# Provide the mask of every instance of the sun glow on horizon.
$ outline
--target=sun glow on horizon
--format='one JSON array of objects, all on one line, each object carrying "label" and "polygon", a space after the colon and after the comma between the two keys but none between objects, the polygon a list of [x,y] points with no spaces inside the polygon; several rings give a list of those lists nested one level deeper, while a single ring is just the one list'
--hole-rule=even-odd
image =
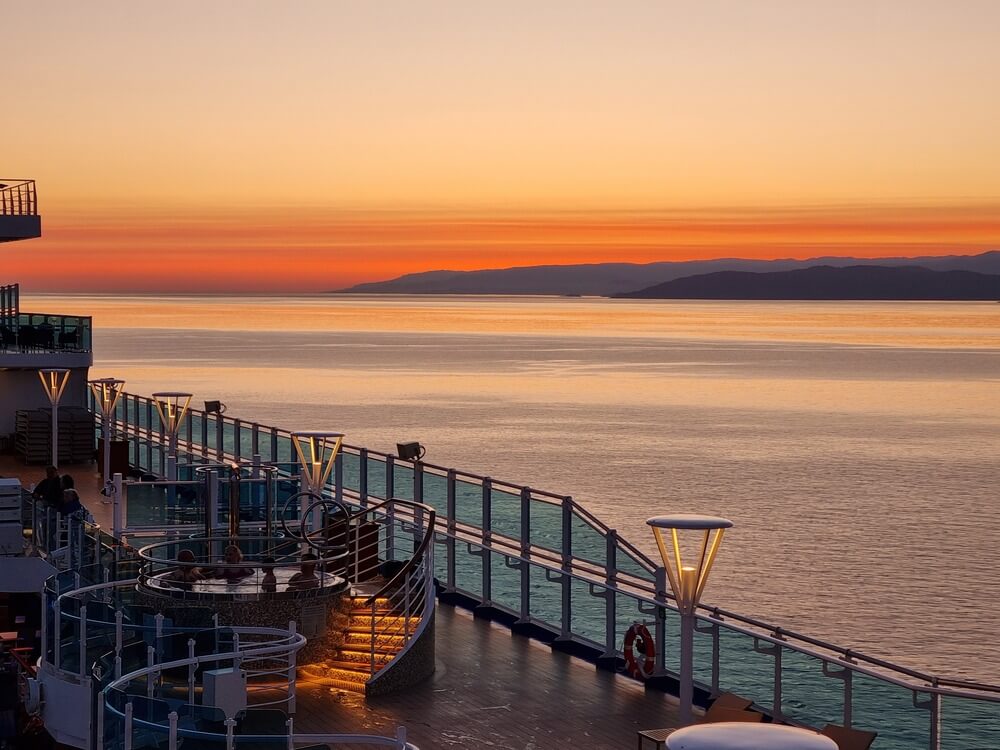
[{"label": "sun glow on horizon", "polygon": [[388,3],[178,3],[154,8],[109,0],[80,6],[43,2],[6,8],[6,92],[16,108],[0,173],[37,180],[44,238],[1,248],[4,273],[39,291],[84,289],[191,290],[323,290],[433,269],[465,270],[529,265],[674,260],[729,256],[764,258],[844,254],[864,256],[973,253],[1000,247],[1000,100],[992,89],[1000,74],[994,31],[1000,24],[1000,5],[992,2],[844,4],[631,2],[624,6],[555,0],[547,4]]}]

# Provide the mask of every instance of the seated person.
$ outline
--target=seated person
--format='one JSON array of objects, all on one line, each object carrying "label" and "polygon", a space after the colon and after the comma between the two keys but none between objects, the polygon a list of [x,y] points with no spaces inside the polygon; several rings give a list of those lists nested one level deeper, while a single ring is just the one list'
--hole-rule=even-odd
[{"label": "seated person", "polygon": [[[182,587],[189,588],[191,583],[202,580],[206,577],[197,565],[180,565],[176,568],[163,576],[162,581],[178,584],[182,584]],[[177,556],[177,562],[182,563],[195,563],[195,556],[191,550],[184,549],[179,552]]]},{"label": "seated person", "polygon": [[253,570],[245,567],[228,567],[237,565],[243,561],[243,555],[238,546],[231,544],[225,548],[223,563],[225,563],[224,567],[215,568],[211,573],[211,577],[224,579],[230,582],[235,582],[243,579],[253,574]]},{"label": "seated person", "polygon": [[262,575],[260,581],[260,587],[262,592],[269,593],[277,592],[277,580],[274,571],[275,557],[265,557],[262,561],[261,571]]},{"label": "seated person", "polygon": [[305,553],[301,559],[300,571],[289,578],[288,587],[288,591],[304,590],[319,587],[320,583],[319,579],[316,573],[316,566],[317,556],[311,553]]},{"label": "seated person", "polygon": [[80,496],[75,489],[73,477],[67,474],[61,477],[61,486],[63,490],[62,501],[59,510],[64,516],[83,511],[85,515],[85,509],[80,500]]},{"label": "seated person", "polygon": [[63,493],[63,489],[60,476],[56,467],[51,465],[46,468],[46,477],[38,483],[32,493],[32,497],[37,501],[44,502],[45,505],[58,510],[62,503]]}]

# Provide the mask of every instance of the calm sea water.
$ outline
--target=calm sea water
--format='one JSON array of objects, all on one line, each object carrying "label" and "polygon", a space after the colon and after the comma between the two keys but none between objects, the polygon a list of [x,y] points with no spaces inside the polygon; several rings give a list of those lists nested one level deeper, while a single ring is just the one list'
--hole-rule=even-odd
[{"label": "calm sea water", "polygon": [[351,297],[247,298],[38,296],[21,306],[95,315],[95,376],[124,376],[133,392],[188,389],[199,399],[221,398],[234,416],[295,429],[326,428],[344,431],[352,444],[391,451],[398,440],[418,440],[428,447],[427,460],[574,496],[626,536],[653,553],[644,518],[667,511],[715,512],[735,520],[704,598],[713,603],[913,666],[957,676],[1000,682],[1000,537],[995,516],[1000,500],[1000,305],[971,303],[722,303],[502,298]]}]

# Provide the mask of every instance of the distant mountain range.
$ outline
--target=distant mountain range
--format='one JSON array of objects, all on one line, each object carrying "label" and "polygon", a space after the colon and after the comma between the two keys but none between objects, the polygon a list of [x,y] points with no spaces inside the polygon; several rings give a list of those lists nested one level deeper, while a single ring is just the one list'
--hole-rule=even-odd
[{"label": "distant mountain range", "polygon": [[645,264],[615,263],[535,266],[471,271],[440,270],[406,275],[391,280],[361,284],[337,292],[342,293],[393,294],[479,294],[615,296],[686,277],[724,272],[750,272],[763,273],[792,271],[818,266],[838,267],[857,266],[921,266],[934,271],[965,271],[1000,275],[1000,251],[990,251],[983,254],[916,257],[895,257],[871,259],[844,257],[823,257],[804,260],[787,259],[771,260],[721,259],[702,261],[661,262]]},{"label": "distant mountain range", "polygon": [[644,289],[614,296],[628,298],[661,299],[819,300],[1000,300],[1000,275],[963,271],[936,271],[920,266],[862,266],[836,267],[825,265],[789,271],[761,272],[724,271],[690,276],[655,285]]}]

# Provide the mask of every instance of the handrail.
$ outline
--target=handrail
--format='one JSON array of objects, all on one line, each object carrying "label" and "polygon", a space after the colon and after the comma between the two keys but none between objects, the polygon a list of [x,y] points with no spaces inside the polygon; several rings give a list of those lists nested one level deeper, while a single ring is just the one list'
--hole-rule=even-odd
[{"label": "handrail", "polygon": [[390,504],[398,504],[414,508],[418,508],[428,515],[427,529],[417,548],[401,569],[374,594],[365,601],[365,606],[370,606],[375,600],[384,595],[388,591],[394,589],[398,583],[402,582],[421,560],[427,548],[435,533],[436,511],[431,507],[421,503],[393,498],[382,502],[373,508],[366,508],[351,516],[352,519],[365,515],[375,509]]},{"label": "handrail", "polygon": [[0,183],[0,215],[13,216],[37,216],[37,193],[34,179],[23,179],[1,178]]}]

